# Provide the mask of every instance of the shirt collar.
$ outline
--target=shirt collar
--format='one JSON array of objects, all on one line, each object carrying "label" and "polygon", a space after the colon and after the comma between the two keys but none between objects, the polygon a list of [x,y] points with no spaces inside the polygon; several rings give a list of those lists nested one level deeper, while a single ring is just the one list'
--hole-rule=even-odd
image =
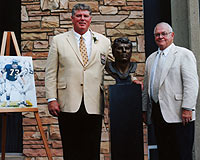
[{"label": "shirt collar", "polygon": [[173,45],[175,45],[173,43],[165,49],[164,50],[160,50],[160,48],[158,48],[158,53],[159,55],[162,51],[166,57],[167,56],[172,46]]},{"label": "shirt collar", "polygon": [[[91,37],[91,34],[89,30],[87,32],[82,35],[84,40],[85,40],[89,37]],[[73,30],[75,37],[77,40],[80,40],[81,35]]]}]

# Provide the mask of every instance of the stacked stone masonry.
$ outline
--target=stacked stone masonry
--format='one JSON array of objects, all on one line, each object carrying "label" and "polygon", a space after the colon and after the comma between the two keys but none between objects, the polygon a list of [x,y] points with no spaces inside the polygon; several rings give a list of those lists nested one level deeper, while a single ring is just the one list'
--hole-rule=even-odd
[{"label": "stacked stone masonry", "polygon": [[[71,8],[77,3],[84,3],[90,5],[93,12],[92,17],[91,29],[108,37],[113,42],[114,39],[118,37],[127,37],[133,42],[133,52],[131,60],[138,63],[138,67],[136,73],[137,77],[141,80],[143,79],[145,63],[144,34],[143,0],[77,0],[79,1],[71,0],[21,0],[21,48],[23,56],[32,56],[34,65],[37,100],[39,109],[39,113],[48,142],[54,160],[62,160],[62,145],[61,143],[57,118],[53,117],[48,113],[47,102],[45,98],[44,77],[45,76],[44,71],[49,48],[53,36],[72,29],[71,16]],[[31,113],[24,113],[23,124],[24,133],[23,140],[23,153],[26,157],[25,160],[47,160],[47,159],[43,143],[33,114]],[[102,128],[101,156],[101,160],[110,160],[110,148],[108,108],[108,104],[106,101],[105,116]],[[145,160],[147,160],[146,126],[144,126],[144,136]],[[105,73],[105,85],[113,84],[113,79]]]}]

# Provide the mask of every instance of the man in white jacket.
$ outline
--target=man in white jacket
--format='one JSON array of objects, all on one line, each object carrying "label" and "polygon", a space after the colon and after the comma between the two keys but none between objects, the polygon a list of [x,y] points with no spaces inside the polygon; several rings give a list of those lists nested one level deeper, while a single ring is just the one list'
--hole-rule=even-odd
[{"label": "man in white jacket", "polygon": [[146,62],[143,96],[143,113],[144,121],[150,124],[151,119],[154,125],[156,138],[158,147],[159,159],[162,160],[192,160],[192,150],[194,139],[194,131],[195,109],[199,87],[198,80],[196,60],[194,54],[189,50],[185,48],[176,46],[173,42],[174,36],[174,32],[169,24],[163,22],[158,24],[157,24],[154,30],[155,41],[158,47],[158,50],[149,56]]}]

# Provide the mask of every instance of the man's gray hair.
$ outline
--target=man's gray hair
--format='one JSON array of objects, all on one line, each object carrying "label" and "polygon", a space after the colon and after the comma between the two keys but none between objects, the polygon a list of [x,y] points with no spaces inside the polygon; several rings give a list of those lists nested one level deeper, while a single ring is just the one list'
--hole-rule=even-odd
[{"label": "man's gray hair", "polygon": [[90,16],[92,12],[92,11],[90,7],[91,6],[89,6],[85,4],[77,3],[79,4],[74,5],[72,9],[72,16],[74,16],[77,10],[85,10],[89,11]]},{"label": "man's gray hair", "polygon": [[164,25],[168,27],[169,31],[169,32],[173,32],[173,31],[172,27],[167,23],[165,22],[161,22],[157,24],[154,29],[154,35],[155,33],[156,27],[159,25]]}]

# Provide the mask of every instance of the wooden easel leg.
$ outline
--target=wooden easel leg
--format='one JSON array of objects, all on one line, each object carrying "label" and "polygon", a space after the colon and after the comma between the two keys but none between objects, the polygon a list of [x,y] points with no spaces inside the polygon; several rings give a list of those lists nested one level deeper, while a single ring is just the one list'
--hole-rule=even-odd
[{"label": "wooden easel leg", "polygon": [[4,54],[6,46],[7,37],[7,33],[8,32],[4,31],[2,42],[1,49],[1,56],[4,56]]},{"label": "wooden easel leg", "polygon": [[10,54],[10,45],[11,37],[14,45],[14,46],[17,56],[21,56],[21,55],[18,44],[16,38],[15,34],[16,33],[12,32],[5,31],[3,35],[2,43],[1,48],[1,52],[0,56],[4,56],[5,48],[6,50],[6,56],[9,56]]},{"label": "wooden easel leg", "polygon": [[15,33],[13,32],[11,32],[11,35],[15,49],[17,56],[21,56],[18,44],[16,38]]},{"label": "wooden easel leg", "polygon": [[6,133],[7,119],[7,115],[8,114],[4,113],[2,119],[2,127],[3,125],[2,130],[2,149],[1,160],[5,160],[5,154],[6,140]]},{"label": "wooden easel leg", "polygon": [[48,146],[47,139],[46,138],[43,130],[41,121],[39,116],[38,111],[36,112],[34,112],[36,119],[39,129],[39,130],[41,134],[42,138],[45,148],[47,155],[49,160],[52,160],[52,156],[50,150]]},{"label": "wooden easel leg", "polygon": [[6,49],[6,56],[9,56],[10,54],[10,44],[11,32],[7,32],[7,40],[6,44],[7,42]]}]

